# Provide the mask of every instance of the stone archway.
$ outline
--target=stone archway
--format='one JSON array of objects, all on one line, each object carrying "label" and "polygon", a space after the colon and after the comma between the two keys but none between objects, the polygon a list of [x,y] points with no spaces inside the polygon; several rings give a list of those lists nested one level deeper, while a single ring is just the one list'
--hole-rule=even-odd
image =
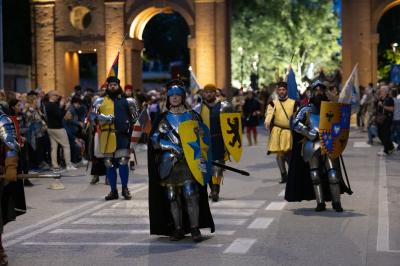
[{"label": "stone archway", "polygon": [[[111,0],[96,1],[86,0],[79,1],[79,5],[85,6],[91,13],[92,23],[84,30],[74,28],[69,20],[69,15],[77,4],[76,0],[32,0],[33,50],[32,82],[34,87],[40,87],[47,91],[55,88],[65,94],[70,90],[72,73],[66,77],[66,72],[76,72],[76,67],[69,66],[66,61],[67,53],[74,53],[80,50],[97,51],[98,85],[103,83],[109,68],[112,64],[119,49],[121,50],[119,61],[119,76],[122,85],[132,83],[136,88],[141,89],[141,60],[140,53],[143,48],[140,33],[150,19],[158,13],[173,10],[181,14],[188,23],[190,30],[190,37],[188,44],[190,50],[191,64],[201,85],[208,83],[214,83],[219,87],[229,89],[231,80],[230,63],[230,28],[229,9],[230,1],[224,0]],[[133,27],[130,37],[126,39],[124,47],[120,47],[125,35],[130,32]]]},{"label": "stone archway", "polygon": [[379,35],[377,31],[377,27],[380,19],[384,13],[395,6],[400,5],[400,0],[379,0],[365,1],[360,0],[356,1],[342,1],[342,37],[343,43],[342,50],[343,72],[345,79],[350,75],[353,66],[359,62],[359,75],[360,85],[366,86],[370,82],[376,84],[377,80]]}]

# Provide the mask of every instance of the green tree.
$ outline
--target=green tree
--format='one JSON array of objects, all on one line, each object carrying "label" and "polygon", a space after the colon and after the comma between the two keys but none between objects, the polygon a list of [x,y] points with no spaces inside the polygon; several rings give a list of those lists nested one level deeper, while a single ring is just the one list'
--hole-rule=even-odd
[{"label": "green tree", "polygon": [[[259,0],[249,1],[233,0],[232,39],[232,68],[234,84],[241,81],[241,62],[243,58],[243,77],[245,84],[249,84],[249,77],[254,68],[253,63],[255,54],[259,54],[258,70],[261,82],[270,82],[275,81],[275,74],[277,70],[282,74],[292,59],[292,66],[298,78],[302,76],[312,62],[317,70],[323,68],[328,72],[338,67],[341,59],[338,41],[340,34],[337,15],[333,12],[333,0]],[[239,53],[239,47],[243,47],[243,57]]]}]

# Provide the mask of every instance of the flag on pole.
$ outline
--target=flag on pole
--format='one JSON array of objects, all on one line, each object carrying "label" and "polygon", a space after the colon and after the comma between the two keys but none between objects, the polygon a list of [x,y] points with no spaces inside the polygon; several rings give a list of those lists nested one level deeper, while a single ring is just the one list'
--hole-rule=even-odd
[{"label": "flag on pole", "polygon": [[192,68],[193,67],[189,66],[190,78],[190,89],[192,93],[193,94],[195,94],[199,89],[200,91],[201,87],[198,82],[196,77],[192,70]]},{"label": "flag on pole", "polygon": [[359,107],[360,97],[359,87],[358,74],[358,62],[354,67],[352,71],[341,92],[340,91],[338,102],[340,103],[344,103],[351,104],[353,112]]},{"label": "flag on pole", "polygon": [[300,99],[300,96],[298,90],[296,81],[295,74],[292,68],[290,66],[289,72],[287,77],[288,91],[288,97],[296,101]]},{"label": "flag on pole", "polygon": [[110,77],[118,77],[118,67],[120,51],[118,51],[118,53],[111,67],[107,76],[107,78]]}]

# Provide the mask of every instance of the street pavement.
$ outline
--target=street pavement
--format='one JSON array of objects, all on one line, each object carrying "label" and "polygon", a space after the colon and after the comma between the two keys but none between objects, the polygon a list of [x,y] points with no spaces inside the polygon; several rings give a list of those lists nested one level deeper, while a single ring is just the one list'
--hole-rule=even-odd
[{"label": "street pavement", "polygon": [[145,150],[137,150],[139,165],[130,178],[130,189],[134,196],[132,201],[119,200],[108,202],[103,200],[109,189],[104,183],[104,177],[98,185],[89,185],[90,178],[84,167],[75,172],[68,172],[62,179],[66,190],[48,190],[52,180],[33,180],[35,187],[25,189],[29,212],[6,226],[3,238],[11,265],[194,265],[372,265],[400,265],[400,152],[388,157],[379,157],[375,154],[382,149],[380,145],[366,145],[366,134],[352,128],[344,158],[354,194],[342,196],[344,213],[335,213],[328,203],[326,212],[314,213],[315,202],[288,203],[284,201],[284,185],[278,184],[279,175],[274,156],[266,156],[266,132],[261,130],[258,146],[245,146],[241,162],[232,166],[247,170],[251,173],[248,177],[225,171],[220,203],[210,203],[216,227],[216,232],[202,231],[207,240],[195,245],[188,236],[182,241],[170,242],[167,237],[149,236],[147,169],[146,154]]}]

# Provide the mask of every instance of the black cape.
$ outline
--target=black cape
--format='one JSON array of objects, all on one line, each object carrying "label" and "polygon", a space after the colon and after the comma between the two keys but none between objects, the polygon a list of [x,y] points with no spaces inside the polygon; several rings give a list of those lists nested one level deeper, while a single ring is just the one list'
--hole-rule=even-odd
[{"label": "black cape", "polygon": [[[310,169],[309,164],[304,161],[301,154],[302,150],[302,140],[305,138],[300,134],[292,130],[293,138],[292,155],[289,164],[288,176],[285,193],[285,199],[289,202],[299,202],[305,200],[314,200],[316,199],[310,174]],[[320,165],[320,177],[325,201],[331,201],[331,196],[326,169],[324,168],[325,163],[321,160]],[[335,160],[335,164],[340,184],[341,194],[345,193],[352,194],[351,188],[347,187],[343,179],[342,168],[339,160]]]},{"label": "black cape", "polygon": [[[158,172],[158,159],[160,152],[154,149],[149,138],[148,143],[148,162],[149,184],[149,208],[150,230],[150,234],[155,235],[162,235],[169,236],[173,233],[175,229],[172,217],[170,211],[170,205],[166,196],[165,187],[160,185],[161,179]],[[199,228],[210,228],[213,233],[215,230],[214,222],[210,210],[208,200],[207,186],[202,186],[198,183],[194,183],[198,185],[199,197]],[[182,212],[183,224],[183,228],[186,234],[190,232],[190,224],[187,213],[184,207]],[[166,112],[159,116],[159,118],[153,123],[150,137],[158,127],[159,122],[165,117]],[[183,197],[181,202],[184,202]]]}]

